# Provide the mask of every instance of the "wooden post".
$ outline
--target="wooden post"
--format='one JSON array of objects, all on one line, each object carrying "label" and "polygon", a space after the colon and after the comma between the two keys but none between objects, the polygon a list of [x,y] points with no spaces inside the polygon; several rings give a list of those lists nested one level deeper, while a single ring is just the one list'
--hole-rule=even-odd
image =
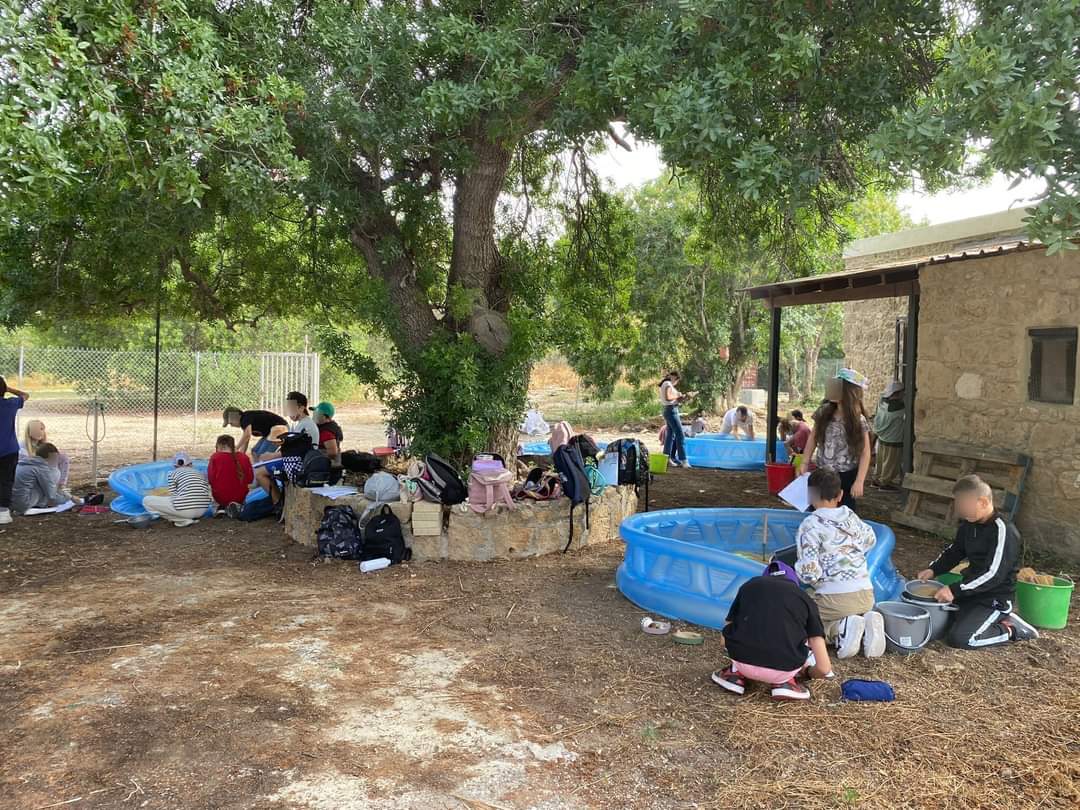
[{"label": "wooden post", "polygon": [[913,472],[913,458],[915,439],[915,424],[916,378],[919,318],[919,305],[920,299],[918,294],[911,294],[908,299],[908,318],[905,336],[904,359],[904,397],[906,417],[906,426],[903,445],[902,470],[906,473]]},{"label": "wooden post", "polygon": [[780,357],[781,307],[771,307],[771,325],[769,351],[769,382],[767,406],[767,436],[766,441],[768,462],[776,462],[776,449],[778,418],[779,373]]}]

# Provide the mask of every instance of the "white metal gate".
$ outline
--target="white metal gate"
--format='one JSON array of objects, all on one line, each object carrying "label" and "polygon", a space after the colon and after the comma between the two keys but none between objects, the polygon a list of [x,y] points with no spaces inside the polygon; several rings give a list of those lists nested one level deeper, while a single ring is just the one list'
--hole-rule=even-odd
[{"label": "white metal gate", "polygon": [[298,391],[306,395],[312,408],[320,401],[320,356],[316,353],[297,353],[280,352],[260,354],[260,373],[261,409],[283,414],[287,394],[292,391]]}]

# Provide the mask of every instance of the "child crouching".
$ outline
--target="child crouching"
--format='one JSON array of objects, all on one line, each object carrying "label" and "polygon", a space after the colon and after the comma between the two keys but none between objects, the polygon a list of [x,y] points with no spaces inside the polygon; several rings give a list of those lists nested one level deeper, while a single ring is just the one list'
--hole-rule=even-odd
[{"label": "child crouching", "polygon": [[727,669],[712,673],[712,680],[728,691],[740,695],[744,694],[748,680],[764,683],[771,688],[772,698],[780,700],[805,700],[811,696],[807,687],[796,680],[803,673],[815,678],[832,678],[831,665],[825,645],[824,632],[816,605],[801,589],[795,572],[783,562],[773,560],[762,574],[747,581],[739,589],[729,611],[723,633],[731,661]]},{"label": "child crouching", "polygon": [[836,643],[838,659],[845,659],[857,654],[861,646],[866,657],[879,657],[885,652],[884,618],[873,610],[875,598],[866,561],[866,553],[875,545],[876,539],[873,529],[864,523],[850,508],[840,505],[843,495],[840,475],[828,468],[818,468],[809,476],[808,485],[810,499],[815,509],[801,523],[796,536],[798,558],[794,567],[800,580],[814,589],[814,597],[829,643]]}]

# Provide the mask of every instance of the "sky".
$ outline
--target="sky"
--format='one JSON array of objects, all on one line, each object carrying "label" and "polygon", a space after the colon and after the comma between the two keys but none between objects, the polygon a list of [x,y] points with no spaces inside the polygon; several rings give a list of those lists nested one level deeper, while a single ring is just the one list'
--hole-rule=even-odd
[{"label": "sky", "polygon": [[[1020,205],[1038,194],[1043,187],[1042,181],[1024,182],[1010,190],[1011,181],[1003,175],[997,175],[987,184],[974,188],[929,194],[915,189],[903,192],[898,196],[898,202],[916,223],[937,224],[1006,210]],[[619,188],[638,186],[661,175],[665,170],[657,147],[647,142],[634,142],[632,136],[624,135],[635,147],[631,153],[611,142],[605,152],[594,157],[594,166],[600,175],[609,179]]]}]

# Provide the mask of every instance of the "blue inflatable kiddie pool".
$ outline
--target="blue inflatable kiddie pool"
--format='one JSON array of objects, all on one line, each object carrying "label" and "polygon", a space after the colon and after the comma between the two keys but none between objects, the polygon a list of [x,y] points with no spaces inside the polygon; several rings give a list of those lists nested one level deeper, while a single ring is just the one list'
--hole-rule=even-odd
[{"label": "blue inflatable kiddie pool", "polygon": [[[111,509],[117,513],[129,516],[135,516],[147,514],[142,505],[142,498],[150,491],[168,485],[168,473],[174,469],[174,464],[170,459],[125,467],[114,471],[110,476],[108,482],[110,487],[117,495],[110,504]],[[267,493],[260,488],[250,492],[246,499],[247,503],[267,497]],[[209,464],[206,460],[196,459],[191,465],[205,475]],[[206,515],[213,516],[214,508],[212,504]]]},{"label": "blue inflatable kiddie pool", "polygon": [[[795,543],[795,533],[806,513],[783,509],[713,508],[685,508],[635,514],[622,522],[619,533],[626,545],[625,558],[617,570],[616,581],[621,593],[640,607],[664,616],[721,630],[738,588],[747,580],[762,573],[766,563],[738,555],[736,551],[761,556],[767,516],[767,535],[764,539],[764,551],[768,555]],[[868,521],[878,540],[866,558],[877,601],[894,600],[902,593],[903,581],[890,561],[896,538],[888,526]]]},{"label": "blue inflatable kiddie pool", "polygon": [[[766,459],[766,442],[764,438],[748,439],[738,439],[729,434],[707,433],[691,438],[687,438],[685,444],[687,459],[692,466],[698,467],[739,471],[763,470]],[[789,460],[787,449],[779,440],[776,445],[777,462],[783,463]]]}]

